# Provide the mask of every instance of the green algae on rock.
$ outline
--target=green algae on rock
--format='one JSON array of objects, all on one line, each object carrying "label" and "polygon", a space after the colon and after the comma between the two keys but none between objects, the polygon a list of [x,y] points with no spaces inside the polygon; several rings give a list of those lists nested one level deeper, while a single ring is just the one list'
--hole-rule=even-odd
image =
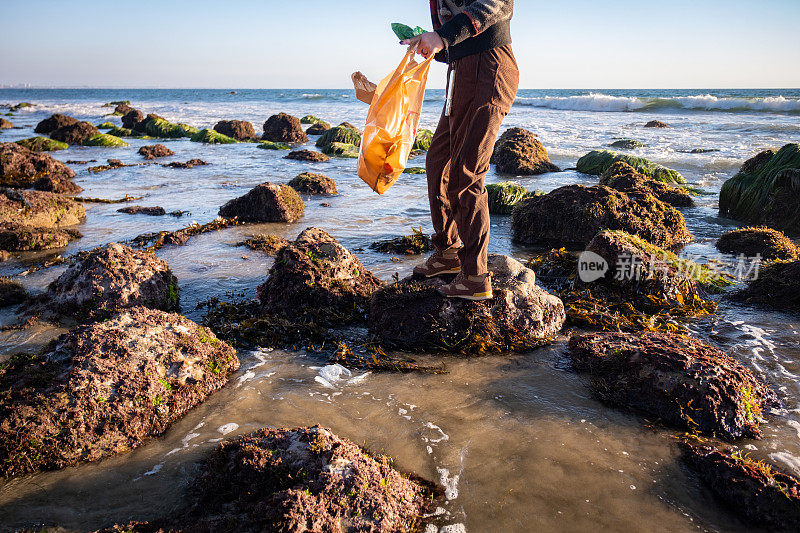
[{"label": "green algae on rock", "polygon": [[673,183],[682,184],[687,182],[682,175],[676,171],[650,161],[646,159],[637,157],[608,150],[597,150],[589,153],[579,159],[576,166],[577,171],[582,173],[594,175],[601,175],[615,163],[621,161],[627,163],[639,172],[650,178],[666,183]]},{"label": "green algae on rock", "polygon": [[199,133],[198,129],[188,125],[180,123],[171,123],[161,118],[152,118],[146,121],[145,128],[146,134],[152,137],[161,138],[176,138],[189,137],[194,140],[193,136]]},{"label": "green algae on rock", "polygon": [[190,137],[190,140],[194,142],[200,142],[208,144],[231,144],[239,142],[237,140],[222,134],[212,129],[202,129]]},{"label": "green algae on rock", "polygon": [[515,351],[525,351],[550,343],[561,329],[565,320],[565,309],[560,299],[536,285],[534,273],[512,258],[501,255],[489,254],[488,268],[492,275],[494,298],[484,301],[470,301],[444,298],[436,289],[447,282],[440,277],[419,280],[412,276],[376,291],[370,299],[369,329],[384,343],[401,349],[471,355]]},{"label": "green algae on rock", "polygon": [[489,212],[492,214],[510,214],[518,203],[529,194],[526,188],[516,183],[507,181],[498,183],[485,185],[488,194]]},{"label": "green algae on rock", "polygon": [[262,141],[258,143],[257,148],[268,150],[291,150],[291,146],[286,143],[275,142],[269,141]]},{"label": "green algae on rock", "polygon": [[645,144],[639,141],[631,139],[619,139],[609,144],[609,147],[615,148],[626,149],[633,149],[640,148],[645,146]]},{"label": "green algae on rock", "polygon": [[306,115],[300,119],[300,123],[303,124],[313,124],[326,123],[324,120],[317,117],[313,115]]},{"label": "green algae on rock", "polygon": [[303,172],[288,182],[288,186],[303,194],[318,195],[337,195],[338,193],[336,184],[334,180],[322,174],[315,173]]},{"label": "green algae on rock", "polygon": [[792,143],[784,146],[779,151],[769,150],[762,152],[745,162],[737,174],[723,184],[720,193],[719,211],[721,215],[752,224],[765,225],[782,231],[792,236],[800,235],[800,144]]},{"label": "green algae on rock", "polygon": [[776,230],[765,227],[749,227],[734,230],[727,232],[720,237],[716,243],[717,249],[724,253],[742,254],[749,258],[759,255],[766,260],[792,260],[800,257],[800,248],[784,234]]},{"label": "green algae on rock", "polygon": [[724,438],[758,438],[762,435],[759,426],[760,413],[768,407],[779,407],[780,403],[775,392],[763,383],[749,370],[714,346],[692,337],[671,333],[642,332],[638,333],[598,333],[572,336],[567,347],[574,370],[589,375],[592,392],[605,402],[656,417],[667,424]]},{"label": "green algae on rock", "polygon": [[580,185],[568,185],[541,196],[529,196],[521,201],[512,213],[513,241],[526,244],[566,246],[585,246],[602,229],[621,230],[637,235],[658,246],[669,248],[691,242],[693,238],[681,213],[671,206],[650,195],[633,197],[606,186],[587,187]]},{"label": "green algae on rock", "polygon": [[427,174],[427,172],[426,168],[420,167],[406,167],[403,171],[404,174],[418,175],[423,174]]},{"label": "green algae on rock", "polygon": [[99,129],[110,129],[115,127],[117,125],[112,122],[108,121],[106,121],[95,126]]},{"label": "green algae on rock", "polygon": [[92,136],[83,142],[83,146],[92,146],[115,147],[126,147],[130,145],[118,137],[113,135],[103,133]]},{"label": "green algae on rock", "polygon": [[412,151],[421,151],[426,152],[429,150],[433,136],[433,132],[431,130],[420,128],[417,133],[414,143],[412,147]]},{"label": "green algae on rock", "polygon": [[620,161],[615,163],[602,174],[599,183],[621,191],[629,195],[646,195],[650,194],[662,201],[674,207],[690,207],[695,205],[691,195],[683,189],[649,178],[624,162]]},{"label": "green algae on rock", "polygon": [[115,126],[109,130],[106,134],[111,135],[118,137],[142,137],[143,134],[128,128],[122,128]]},{"label": "green algae on rock", "polygon": [[16,143],[34,152],[55,151],[67,149],[69,146],[68,144],[45,137],[39,136],[16,141]]},{"label": "green algae on rock", "polygon": [[361,142],[361,136],[356,130],[343,126],[335,126],[324,133],[315,143],[316,147],[323,149],[334,143],[341,143],[356,146],[360,146]]},{"label": "green algae on rock", "polygon": [[45,470],[55,470],[85,462],[94,461],[138,447],[147,439],[160,435],[187,412],[227,383],[229,375],[240,366],[235,351],[207,329],[182,316],[140,307],[125,310],[105,321],[77,327],[53,342],[38,355],[18,355],[0,365],[0,476],[14,477]]},{"label": "green algae on rock", "polygon": [[360,154],[359,147],[351,144],[336,142],[323,146],[322,152],[327,155],[346,158],[358,158]]}]

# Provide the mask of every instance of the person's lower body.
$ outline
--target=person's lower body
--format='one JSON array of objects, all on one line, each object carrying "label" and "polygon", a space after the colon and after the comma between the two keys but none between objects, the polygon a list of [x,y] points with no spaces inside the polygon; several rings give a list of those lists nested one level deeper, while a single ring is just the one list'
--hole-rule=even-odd
[{"label": "person's lower body", "polygon": [[519,72],[510,46],[503,46],[459,59],[450,64],[448,75],[448,91],[449,97],[428,151],[426,164],[429,198],[434,234],[432,238],[436,251],[425,264],[414,269],[417,274],[432,276],[460,271],[458,279],[441,289],[448,296],[475,299],[491,298],[491,282],[488,275],[487,263],[490,226],[487,194],[484,183],[499,129],[515,98],[519,82]]}]

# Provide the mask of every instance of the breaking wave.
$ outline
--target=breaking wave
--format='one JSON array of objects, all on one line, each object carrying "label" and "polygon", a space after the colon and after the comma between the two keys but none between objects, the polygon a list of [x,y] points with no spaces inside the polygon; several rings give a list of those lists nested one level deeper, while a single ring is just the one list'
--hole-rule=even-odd
[{"label": "breaking wave", "polygon": [[711,94],[660,98],[650,97],[615,96],[599,93],[591,93],[586,95],[564,96],[518,97],[514,105],[564,110],[603,112],[631,112],[675,109],[703,111],[734,112],[756,112],[790,114],[800,114],[800,99],[781,96],[761,97],[718,97]]}]

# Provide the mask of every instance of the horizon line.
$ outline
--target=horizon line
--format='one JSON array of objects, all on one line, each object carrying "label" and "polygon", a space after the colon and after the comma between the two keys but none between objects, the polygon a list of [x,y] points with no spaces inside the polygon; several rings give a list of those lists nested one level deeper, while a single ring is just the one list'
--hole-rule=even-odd
[{"label": "horizon line", "polygon": [[[133,86],[43,86],[39,85],[26,86],[4,85],[0,84],[0,90],[52,90],[75,89],[110,90],[216,90],[225,91],[268,90],[317,90],[352,91],[352,88],[287,87],[197,87]],[[752,90],[800,90],[800,87],[745,87],[722,86],[718,87],[608,87],[603,88],[591,87],[539,87],[520,88],[519,90],[562,90],[607,91],[630,90]]]}]

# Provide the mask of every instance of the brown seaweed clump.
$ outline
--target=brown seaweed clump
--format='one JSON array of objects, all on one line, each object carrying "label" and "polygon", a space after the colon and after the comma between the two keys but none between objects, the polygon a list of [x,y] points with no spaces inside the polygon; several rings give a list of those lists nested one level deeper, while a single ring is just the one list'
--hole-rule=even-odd
[{"label": "brown seaweed clump", "polygon": [[302,172],[286,184],[302,194],[317,195],[337,195],[338,193],[336,182],[332,179],[322,174],[316,173]]},{"label": "brown seaweed clump", "polygon": [[[33,151],[16,143],[0,143],[0,185],[10,187],[22,188],[35,187],[43,191],[43,185],[36,185],[41,178],[48,178],[53,183],[67,183],[72,184],[71,180],[75,175],[74,171],[61,162],[44,153]],[[73,184],[73,188],[79,187]]]},{"label": "brown seaweed clump", "polygon": [[514,242],[539,245],[555,244],[561,246],[585,246],[602,229],[620,230],[637,235],[658,246],[668,248],[692,242],[693,238],[681,213],[674,208],[651,195],[631,196],[606,186],[587,187],[580,185],[569,185],[557,189],[545,195],[529,197],[521,201],[512,214],[512,229]]},{"label": "brown seaweed clump", "polygon": [[227,219],[236,218],[243,222],[294,222],[303,216],[305,207],[302,199],[294,189],[288,185],[265,182],[257,186],[243,196],[229,201],[220,208],[219,215]]},{"label": "brown seaweed clump", "polygon": [[800,249],[791,239],[781,232],[767,227],[749,227],[730,231],[722,235],[716,244],[717,249],[724,253],[742,254],[749,258],[759,255],[766,260],[790,260],[800,258]]},{"label": "brown seaweed clump", "polygon": [[498,172],[516,175],[534,175],[552,172],[560,172],[559,168],[551,162],[546,150],[535,134],[522,128],[515,127],[507,130],[500,136],[495,145],[491,161],[496,165]]},{"label": "brown seaweed clump", "polygon": [[205,462],[192,490],[193,508],[184,516],[153,523],[134,523],[108,530],[140,533],[161,531],[180,532],[227,532],[296,531],[368,533],[420,532],[443,492],[439,487],[418,477],[397,472],[387,456],[372,456],[350,441],[339,437],[326,428],[314,427],[263,429],[227,440],[219,445]]},{"label": "brown seaweed clump", "polygon": [[721,444],[708,441],[694,442],[681,442],[682,459],[714,493],[725,504],[735,513],[755,526],[768,528],[774,531],[800,531],[800,481],[795,477],[781,471],[770,464],[750,458],[748,454],[739,450],[735,451]]},{"label": "brown seaweed clump", "polygon": [[239,362],[233,349],[215,337],[211,331],[179,315],[140,307],[125,310],[107,321],[81,326],[60,337],[39,355],[18,355],[0,365],[0,476],[13,477],[44,470],[55,470],[83,462],[94,461],[138,447],[147,439],[160,435],[174,422],[226,383],[230,373],[238,368]]},{"label": "brown seaweed clump", "polygon": [[432,250],[433,246],[429,236],[423,233],[421,227],[418,229],[412,227],[412,234],[407,236],[403,236],[392,239],[377,241],[370,245],[370,248],[383,253],[394,253],[402,255],[418,255]]},{"label": "brown seaweed clump", "polygon": [[615,163],[602,174],[599,183],[618,190],[632,196],[636,195],[644,196],[649,194],[674,207],[691,207],[695,205],[691,195],[684,190],[650,178],[639,172],[626,162],[620,161]]},{"label": "brown seaweed clump", "polygon": [[573,336],[569,342],[569,355],[575,370],[589,375],[591,389],[601,399],[611,404],[657,417],[667,424],[724,438],[760,437],[759,423],[764,409],[781,405],[775,392],[759,380],[752,372],[714,346],[684,335],[655,332],[637,333],[598,333]]},{"label": "brown seaweed clump", "polygon": [[258,287],[258,296],[265,312],[281,314],[288,317],[295,317],[307,314],[307,309],[314,309],[320,314],[338,318],[344,322],[363,320],[369,296],[382,285],[381,281],[365,268],[358,258],[325,231],[318,228],[310,228],[303,231],[294,242],[281,249],[266,281]]},{"label": "brown seaweed clump", "polygon": [[268,234],[258,234],[237,244],[237,246],[245,246],[250,249],[264,252],[272,256],[276,256],[281,249],[287,245],[289,241],[276,235]]},{"label": "brown seaweed clump", "polygon": [[439,277],[420,281],[412,276],[375,292],[370,302],[369,327],[383,343],[404,349],[479,355],[509,351],[525,351],[550,343],[562,328],[565,320],[565,311],[561,300],[535,284],[535,274],[511,257],[490,254],[488,267],[492,277],[494,298],[484,301],[470,301],[444,298],[436,289],[447,282]]}]

